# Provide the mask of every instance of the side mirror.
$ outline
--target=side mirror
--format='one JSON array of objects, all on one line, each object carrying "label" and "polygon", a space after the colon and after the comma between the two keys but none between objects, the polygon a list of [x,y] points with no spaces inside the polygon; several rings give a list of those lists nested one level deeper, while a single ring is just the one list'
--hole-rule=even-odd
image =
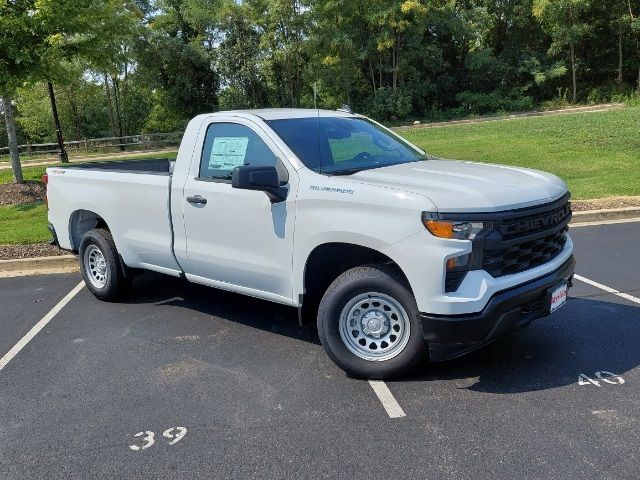
[{"label": "side mirror", "polygon": [[269,197],[272,203],[280,202],[286,199],[287,193],[287,188],[280,185],[278,173],[275,167],[271,166],[261,166],[245,165],[234,168],[232,175],[232,187],[238,189],[264,191]]}]

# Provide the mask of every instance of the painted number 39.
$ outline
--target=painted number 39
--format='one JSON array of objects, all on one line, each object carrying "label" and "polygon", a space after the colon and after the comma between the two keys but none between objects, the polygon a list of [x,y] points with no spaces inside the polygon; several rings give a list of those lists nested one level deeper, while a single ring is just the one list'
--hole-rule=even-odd
[{"label": "painted number 39", "polygon": [[[599,371],[595,373],[596,377],[602,381],[607,384],[616,385],[621,385],[625,383],[624,379],[620,376],[610,372],[606,371]],[[581,373],[578,378],[578,385],[594,385],[598,387],[602,386],[599,381],[591,378],[585,374]]]},{"label": "painted number 39", "polygon": [[[135,451],[144,450],[155,444],[155,433],[152,431],[137,432],[133,437],[140,437],[140,444],[129,445],[129,448]],[[163,432],[163,437],[169,440],[168,444],[173,445],[180,441],[188,431],[185,427],[172,427]]]}]

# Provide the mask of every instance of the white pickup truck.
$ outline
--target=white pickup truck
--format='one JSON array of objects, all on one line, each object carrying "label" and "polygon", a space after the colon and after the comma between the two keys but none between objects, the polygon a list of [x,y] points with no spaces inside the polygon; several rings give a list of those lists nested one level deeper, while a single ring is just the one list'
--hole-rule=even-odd
[{"label": "white pickup truck", "polygon": [[135,272],[149,270],[299,308],[301,323],[313,319],[328,355],[346,372],[364,378],[387,378],[405,374],[429,356],[434,362],[462,355],[563,306],[574,271],[573,244],[567,233],[571,212],[567,186],[556,176],[528,169],[433,158],[378,123],[350,112],[295,109],[267,109],[198,115],[188,124],[175,162],[144,160],[47,168],[50,228],[59,247],[78,253],[85,284],[97,298],[110,301],[122,298]]}]

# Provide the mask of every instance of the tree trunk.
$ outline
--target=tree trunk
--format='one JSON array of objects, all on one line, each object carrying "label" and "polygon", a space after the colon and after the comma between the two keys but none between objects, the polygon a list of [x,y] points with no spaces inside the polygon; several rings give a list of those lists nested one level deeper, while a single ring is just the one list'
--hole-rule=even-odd
[{"label": "tree trunk", "polygon": [[14,116],[13,115],[13,109],[11,99],[8,95],[3,95],[2,100],[7,133],[13,175],[15,183],[23,183],[23,176],[20,162]]},{"label": "tree trunk", "polygon": [[56,133],[57,141],[59,150],[58,155],[60,162],[64,163],[68,163],[68,156],[64,144],[64,139],[62,133],[61,127],[58,114],[57,107],[53,85],[49,80],[47,84],[50,100],[51,102],[52,116]]},{"label": "tree trunk", "polygon": [[129,112],[128,89],[128,62],[125,61],[124,66],[124,81],[122,91],[123,91],[122,100],[122,107],[124,111],[124,122],[124,135],[129,135],[130,131],[129,118]]},{"label": "tree trunk", "polygon": [[394,44],[391,51],[392,59],[392,89],[394,93],[397,88],[397,72],[398,68],[397,63],[397,51],[399,47],[398,43],[399,39],[399,35],[394,35]]},{"label": "tree trunk", "polygon": [[618,76],[617,80],[619,84],[623,82],[623,34],[622,21],[620,18],[619,22],[618,37],[618,53],[619,57],[618,68]]},{"label": "tree trunk", "polygon": [[576,71],[575,48],[574,44],[572,42],[570,45],[571,56],[572,72],[572,103],[576,103],[577,97],[577,90]]},{"label": "tree trunk", "polygon": [[74,120],[75,132],[75,140],[80,140],[82,137],[82,132],[77,101],[74,97],[73,89],[68,89],[70,90],[65,90],[69,99]]},{"label": "tree trunk", "polygon": [[[119,93],[118,82],[116,77],[112,77],[113,90],[115,103],[115,110],[117,122],[118,132],[119,136],[123,138],[123,132],[121,116],[120,111]],[[124,151],[124,146],[122,144],[119,146],[119,150]],[[120,138],[120,143],[122,143],[122,138]]]},{"label": "tree trunk", "polygon": [[368,60],[370,71],[373,90],[374,95],[376,91],[376,86],[375,75],[372,63],[370,59]]},{"label": "tree trunk", "polygon": [[108,111],[110,128],[113,136],[117,136],[116,131],[114,117],[113,112],[113,108],[111,96],[109,83],[107,74],[105,72],[104,76],[105,94],[106,94]]}]

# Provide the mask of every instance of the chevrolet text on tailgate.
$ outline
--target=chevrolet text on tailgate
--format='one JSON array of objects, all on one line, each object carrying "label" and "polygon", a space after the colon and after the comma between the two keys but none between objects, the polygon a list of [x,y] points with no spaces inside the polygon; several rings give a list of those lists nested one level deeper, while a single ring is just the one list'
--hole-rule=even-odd
[{"label": "chevrolet text on tailgate", "polygon": [[373,379],[391,378],[408,372],[429,356],[433,362],[453,358],[483,346],[503,333],[524,327],[537,318],[547,316],[565,303],[574,272],[573,244],[567,233],[572,211],[566,185],[554,175],[527,169],[433,158],[374,121],[348,112],[292,109],[221,112],[197,116],[188,124],[175,161],[147,160],[78,165],[47,170],[50,230],[61,248],[77,252],[86,285],[97,298],[111,302],[123,297],[137,273],[149,270],[299,308],[300,322],[316,322],[321,343],[332,360],[351,375]]}]

